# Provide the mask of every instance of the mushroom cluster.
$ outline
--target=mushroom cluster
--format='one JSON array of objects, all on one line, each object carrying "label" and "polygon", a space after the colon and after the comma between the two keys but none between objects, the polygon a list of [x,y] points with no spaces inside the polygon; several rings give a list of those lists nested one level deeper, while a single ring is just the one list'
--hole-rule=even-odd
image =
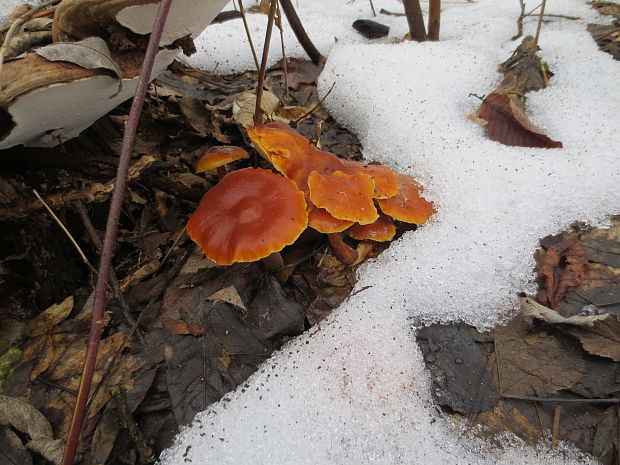
[{"label": "mushroom cluster", "polygon": [[[295,241],[307,226],[327,235],[334,250],[344,246],[339,233],[345,231],[352,239],[379,242],[391,240],[397,232],[394,220],[418,224],[424,223],[435,213],[434,204],[421,196],[422,188],[412,177],[397,173],[382,165],[371,165],[339,158],[314,146],[304,137],[285,123],[274,122],[248,128],[248,134],[257,150],[282,176],[267,170],[244,169],[226,175],[219,184],[204,196],[197,211],[191,216],[187,229],[192,239],[201,246],[206,256],[220,264],[257,260],[278,251]],[[289,229],[282,233],[287,238],[262,249],[260,254],[231,254],[224,257],[212,244],[217,243],[228,250],[236,249],[237,235],[243,234],[247,224],[246,219],[251,216],[257,218],[265,216],[261,228],[272,230],[287,222]],[[239,196],[249,195],[255,200],[242,200],[243,208],[229,209],[228,204],[236,188]],[[272,187],[263,187],[262,182],[282,185],[288,193],[267,194]],[[224,225],[202,219],[208,209],[211,216],[227,217]],[[345,262],[352,262],[359,258],[358,254],[343,254],[336,251]],[[249,233],[259,242],[263,240],[257,229]],[[232,239],[224,239],[223,229],[230,230]],[[264,207],[268,197],[276,203]],[[241,181],[242,176],[249,181]]]}]

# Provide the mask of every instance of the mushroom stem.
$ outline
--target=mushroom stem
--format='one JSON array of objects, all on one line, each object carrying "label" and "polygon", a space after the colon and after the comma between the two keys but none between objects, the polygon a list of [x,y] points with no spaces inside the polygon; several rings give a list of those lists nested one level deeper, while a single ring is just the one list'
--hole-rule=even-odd
[{"label": "mushroom stem", "polygon": [[374,245],[372,241],[361,241],[358,245],[356,249],[357,255],[358,253],[358,258],[350,265],[353,266],[357,265],[373,254],[373,247]]},{"label": "mushroom stem", "polygon": [[358,252],[350,247],[343,241],[341,233],[331,233],[327,235],[328,237],[328,241],[336,257],[346,265],[351,265],[357,261],[358,257]]},{"label": "mushroom stem", "polygon": [[218,179],[220,180],[224,178],[224,175],[225,177],[227,173],[227,169],[225,165],[221,166],[216,167],[217,171]]},{"label": "mushroom stem", "polygon": [[[280,252],[275,252],[270,255],[262,259],[261,260],[267,270],[275,273],[275,277],[280,283],[284,283],[288,279],[288,275],[285,273],[283,274],[281,269],[285,266],[284,260]],[[280,270],[279,272],[276,270]]]}]

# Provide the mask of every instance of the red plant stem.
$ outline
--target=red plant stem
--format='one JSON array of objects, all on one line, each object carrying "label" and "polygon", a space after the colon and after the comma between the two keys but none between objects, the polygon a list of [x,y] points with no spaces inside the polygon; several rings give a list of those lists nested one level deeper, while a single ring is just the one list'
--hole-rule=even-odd
[{"label": "red plant stem", "polygon": [[131,157],[131,153],[140,116],[155,59],[166,20],[173,0],[161,0],[147,47],[136,90],[125,128],[118,168],[116,178],[116,183],[111,202],[102,249],[96,284],[91,327],[83,370],[67,442],[62,461],[62,465],[72,465],[74,460],[82,424],[86,413],[85,409],[93,377],[101,335],[103,328],[104,310],[106,302],[106,288],[118,229],[118,225],[127,178],[127,173]]},{"label": "red plant stem", "polygon": [[266,33],[261,63],[256,92],[256,104],[254,116],[254,124],[258,125],[262,124],[262,118],[261,103],[266,70],[270,43],[277,4],[277,0],[271,0]]}]

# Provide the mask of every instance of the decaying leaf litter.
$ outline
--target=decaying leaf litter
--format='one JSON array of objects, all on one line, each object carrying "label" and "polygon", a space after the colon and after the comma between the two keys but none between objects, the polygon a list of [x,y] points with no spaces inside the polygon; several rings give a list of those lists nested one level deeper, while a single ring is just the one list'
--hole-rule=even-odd
[{"label": "decaying leaf litter", "polygon": [[[192,334],[199,335],[204,334],[204,327],[206,324],[203,319],[205,315],[187,315],[188,322],[182,321],[182,326],[175,326],[175,324],[170,322],[175,320],[174,318],[166,320],[167,323],[161,323],[168,331],[177,332],[181,334]],[[139,268],[136,271],[132,276],[133,280],[128,280],[129,284],[130,285],[144,278],[148,279],[149,274],[149,263],[153,264],[153,254],[157,255],[153,250],[153,243],[151,246],[149,253],[152,255],[148,255],[146,246],[144,247],[140,247],[140,254],[145,253],[150,260],[146,262],[146,265]],[[171,208],[166,206],[166,200],[169,204],[170,200],[169,196],[160,196],[155,203],[160,212],[166,213],[166,215],[162,215],[163,217],[168,216],[170,221],[173,223],[175,221],[173,220],[174,214],[170,213]],[[136,192],[132,192],[131,196],[133,201],[138,205],[143,205],[150,201],[150,195],[146,195],[146,191],[140,191]],[[235,354],[225,353],[221,353],[218,358],[219,362],[223,365],[231,364],[231,358],[234,358]],[[229,296],[220,301],[226,302],[229,306],[227,308],[231,305],[234,307],[241,308],[238,304],[239,300],[243,301],[243,299],[238,299],[239,296],[235,297],[231,297]],[[171,235],[173,231],[167,231],[164,235],[168,234],[167,242],[163,241],[161,237],[156,239],[155,238],[155,243],[154,248],[162,247],[162,245],[169,245],[171,241],[169,236]],[[178,124],[176,128],[178,132],[173,136],[168,136],[171,138],[180,138],[184,137],[181,135],[183,128],[178,126],[186,125],[187,121],[181,120],[183,124]],[[169,160],[173,160],[172,155],[164,152],[161,157],[171,164]],[[172,360],[178,364],[180,359],[178,357],[173,354],[170,354],[170,360]],[[196,184],[190,185],[193,187],[200,185],[200,187],[204,188],[204,183],[200,183],[196,180]],[[170,122],[174,120],[173,116],[166,114],[167,115],[163,118],[165,122],[168,116],[172,119],[167,121]],[[155,96],[157,100],[157,104],[160,106],[157,110],[161,110],[161,105],[159,101],[159,96]],[[145,288],[152,286],[153,282],[151,281],[146,281],[149,285],[144,285]],[[167,170],[171,170],[174,169],[170,166],[166,166],[162,169]],[[192,281],[189,285],[190,289],[197,285]],[[191,418],[193,415],[190,408],[187,419]],[[155,124],[154,133],[156,133],[160,128]],[[195,125],[191,123],[191,119],[188,118],[193,129],[197,129]],[[234,328],[234,323],[229,322],[225,323]],[[263,289],[264,283],[259,284],[259,290]],[[190,176],[186,176],[185,179],[189,179],[194,180],[194,178]],[[157,266],[151,265],[151,270],[157,269]],[[181,111],[187,118],[188,109],[184,113],[181,109]],[[156,258],[161,258],[162,250],[158,250],[160,255]],[[131,258],[126,259],[126,263],[131,263]],[[177,414],[175,411],[175,417],[180,416],[182,417],[182,414]],[[179,299],[179,296],[173,296],[172,299]],[[172,389],[170,393],[171,401],[173,396]],[[135,242],[130,242],[132,246],[136,247],[135,246]],[[180,278],[183,273],[182,270],[178,277]],[[187,194],[190,201],[192,199],[188,195],[186,190],[186,196]],[[192,375],[191,371],[188,366],[190,376]],[[342,273],[336,272],[337,275],[341,275]],[[190,357],[190,359],[194,360],[194,357]],[[230,386],[228,388],[229,390],[234,384]],[[174,122],[179,123],[178,119]],[[176,189],[181,189],[180,187],[176,187]],[[153,147],[153,149],[157,149],[157,147]],[[196,354],[200,354],[199,350]],[[182,377],[182,373],[178,376]],[[232,137],[233,141],[236,138]],[[183,174],[190,174],[188,173],[180,173]],[[173,193],[176,194],[176,193],[173,189]],[[188,359],[181,359],[182,360],[190,360]],[[134,206],[134,208],[140,208],[138,207]],[[176,319],[177,322],[181,320]],[[201,320],[202,322],[202,328],[201,328]],[[139,220],[142,220],[141,216]],[[194,270],[191,270],[192,274]],[[219,300],[218,298],[213,300]],[[216,323],[210,323],[214,325]],[[294,332],[290,333],[294,335]],[[203,409],[204,407],[204,401],[203,403]],[[206,271],[204,270],[198,270],[201,271]],[[162,308],[164,305],[162,303]],[[610,421],[607,419],[608,423]],[[182,176],[179,176],[180,179]],[[197,284],[200,285],[200,282]],[[267,284],[268,287],[270,284]],[[260,358],[260,355],[257,356]],[[199,397],[199,394],[196,395]],[[321,142],[323,143],[323,139]],[[143,220],[146,222],[147,220]],[[165,303],[165,296],[164,301]]]}]

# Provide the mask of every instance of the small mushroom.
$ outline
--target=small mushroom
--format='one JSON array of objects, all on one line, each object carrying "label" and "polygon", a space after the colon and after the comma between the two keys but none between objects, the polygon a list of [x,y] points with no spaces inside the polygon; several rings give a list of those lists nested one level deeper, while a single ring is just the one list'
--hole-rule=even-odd
[{"label": "small mushroom", "polygon": [[324,209],[313,206],[312,205],[308,213],[308,226],[322,233],[331,233],[342,232],[354,224],[353,221],[344,220],[336,218],[329,213]]},{"label": "small mushroom", "polygon": [[399,191],[397,195],[388,199],[378,199],[377,202],[381,210],[386,214],[397,220],[409,223],[422,224],[426,222],[436,212],[433,203],[420,196],[423,187],[415,181],[411,176],[398,174]]},{"label": "small mushroom", "polygon": [[265,169],[246,168],[229,173],[214,187],[203,196],[196,211],[191,216],[186,228],[191,239],[201,247],[206,257],[221,265],[229,265],[236,262],[252,262],[268,256],[295,242],[306,227],[308,218],[304,196],[292,181]]},{"label": "small mushroom", "polygon": [[241,159],[248,159],[249,155],[248,152],[241,148],[236,146],[217,146],[212,147],[199,158],[196,164],[196,173],[200,173],[212,169],[217,169],[219,178],[222,179],[226,174],[226,169],[225,165]]},{"label": "small mushroom", "polygon": [[396,231],[396,227],[391,218],[384,214],[381,214],[375,222],[365,225],[356,224],[347,229],[347,233],[351,238],[363,241],[366,240],[370,240],[378,242],[389,241],[395,236]]},{"label": "small mushroom", "polygon": [[377,220],[378,214],[373,202],[372,195],[374,191],[374,182],[369,175],[362,173],[357,173],[349,175],[337,170],[334,174],[321,174],[314,170],[307,179],[312,203],[318,207],[323,208],[334,217],[339,219],[357,222],[361,224],[370,224]]},{"label": "small mushroom", "polygon": [[361,172],[369,175],[375,183],[375,188],[373,194],[373,198],[384,199],[397,195],[399,188],[397,177],[397,173],[382,165],[372,165],[354,161],[348,160],[344,162],[347,168],[345,172],[352,174],[356,172]]},{"label": "small mushroom", "polygon": [[357,251],[353,249],[349,246],[343,241],[341,233],[333,233],[328,235],[328,241],[332,250],[334,254],[340,261],[346,265],[350,266],[358,260],[359,256]]}]

